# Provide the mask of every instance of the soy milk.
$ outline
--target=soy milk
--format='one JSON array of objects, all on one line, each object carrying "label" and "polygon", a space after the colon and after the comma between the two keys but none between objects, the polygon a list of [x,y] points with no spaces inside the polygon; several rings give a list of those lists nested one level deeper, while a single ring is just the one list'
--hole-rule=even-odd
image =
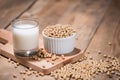
[{"label": "soy milk", "polygon": [[37,27],[33,27],[36,25],[28,24],[18,24],[18,26],[17,24],[15,28],[13,28],[13,36],[14,48],[20,50],[30,50],[38,47],[39,37],[39,28]]}]

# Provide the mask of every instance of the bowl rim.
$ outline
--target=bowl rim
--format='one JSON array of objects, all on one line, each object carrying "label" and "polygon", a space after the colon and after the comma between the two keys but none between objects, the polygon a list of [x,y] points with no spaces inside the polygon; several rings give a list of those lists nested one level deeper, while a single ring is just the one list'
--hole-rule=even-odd
[{"label": "bowl rim", "polygon": [[44,34],[44,29],[42,32],[42,36],[50,39],[66,39],[71,38],[77,35],[75,34],[77,33],[73,33],[73,35],[63,38],[59,38],[49,37],[48,36]]}]

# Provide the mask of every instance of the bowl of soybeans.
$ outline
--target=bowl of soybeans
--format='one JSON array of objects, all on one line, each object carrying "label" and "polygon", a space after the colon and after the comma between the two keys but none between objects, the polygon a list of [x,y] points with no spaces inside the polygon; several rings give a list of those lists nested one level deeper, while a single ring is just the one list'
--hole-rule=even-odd
[{"label": "bowl of soybeans", "polygon": [[44,47],[47,52],[58,54],[67,54],[73,51],[75,46],[76,31],[74,30],[72,26],[68,24],[66,25],[57,24],[55,25],[51,25],[46,27],[42,32],[43,39]]}]

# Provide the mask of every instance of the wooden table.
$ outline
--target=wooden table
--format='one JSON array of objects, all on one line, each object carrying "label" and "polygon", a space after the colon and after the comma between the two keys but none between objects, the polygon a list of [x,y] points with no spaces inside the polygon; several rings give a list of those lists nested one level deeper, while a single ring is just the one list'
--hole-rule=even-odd
[{"label": "wooden table", "polygon": [[[91,52],[90,56],[92,56],[95,60],[102,58],[96,53],[101,50],[102,54],[112,55],[115,56],[120,59],[120,1],[118,0],[0,0],[1,5],[0,6],[0,28],[8,30],[11,30],[11,26],[10,23],[14,20],[20,18],[30,18],[35,19],[39,22],[40,26],[40,31],[42,31],[47,25],[58,24],[72,24],[77,31],[77,44],[76,44],[86,55],[86,52]],[[0,80],[19,80],[24,76],[19,74],[20,71],[25,69],[27,68],[21,65],[17,68],[15,70],[14,65],[14,64],[9,63],[7,58],[0,56]],[[54,78],[49,75],[46,75],[37,77],[33,75],[26,77],[26,80],[54,80]],[[109,80],[109,78],[105,76],[102,75],[101,79],[97,78],[96,80]],[[13,78],[13,74],[19,75],[18,76],[17,78]],[[111,47],[106,46],[110,43],[112,43]]]}]

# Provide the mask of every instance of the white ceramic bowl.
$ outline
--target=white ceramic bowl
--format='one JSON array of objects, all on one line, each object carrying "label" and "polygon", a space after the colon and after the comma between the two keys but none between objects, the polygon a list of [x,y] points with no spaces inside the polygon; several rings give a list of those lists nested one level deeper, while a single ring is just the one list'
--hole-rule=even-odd
[{"label": "white ceramic bowl", "polygon": [[75,45],[75,41],[76,33],[75,33],[71,36],[64,38],[55,38],[49,37],[44,34],[44,31],[42,31],[42,33],[44,45],[45,50],[51,53],[60,54],[65,54],[69,53],[73,51]]}]

